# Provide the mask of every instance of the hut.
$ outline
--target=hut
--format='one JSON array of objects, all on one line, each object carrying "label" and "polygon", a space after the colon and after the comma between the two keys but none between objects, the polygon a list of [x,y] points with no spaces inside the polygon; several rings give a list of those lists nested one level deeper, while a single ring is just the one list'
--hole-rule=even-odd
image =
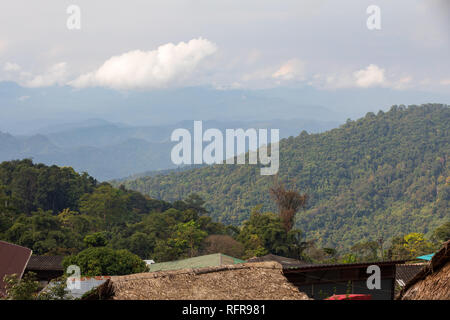
[{"label": "hut", "polygon": [[450,240],[443,244],[443,246],[432,258],[430,262],[416,274],[414,278],[410,280],[400,292],[396,299],[401,300],[450,300]]},{"label": "hut", "polygon": [[260,263],[251,263],[217,266],[195,269],[186,269],[135,274],[123,276],[114,276],[82,299],[88,300],[104,299],[125,300],[267,300],[309,300],[308,296],[300,291],[283,276],[282,266],[276,262],[262,262]]},{"label": "hut", "polygon": [[[372,300],[394,300],[394,289],[396,270],[396,264],[406,262],[404,261],[388,261],[370,262],[347,264],[314,264],[294,259],[269,254],[265,256],[249,259],[248,262],[269,261],[276,261],[282,265],[284,277],[301,291],[307,294],[310,298],[317,299],[324,299],[333,295],[340,294],[361,294],[370,295]],[[366,282],[369,276],[367,272],[368,266],[377,265],[380,269],[380,276],[381,288],[377,289],[368,289]]]}]

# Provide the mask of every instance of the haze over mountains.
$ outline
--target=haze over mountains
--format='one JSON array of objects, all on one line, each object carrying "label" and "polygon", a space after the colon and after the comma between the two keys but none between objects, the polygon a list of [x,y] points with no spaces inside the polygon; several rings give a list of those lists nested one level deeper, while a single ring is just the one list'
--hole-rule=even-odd
[{"label": "haze over mountains", "polygon": [[170,149],[175,143],[170,142],[170,134],[176,128],[192,129],[193,120],[204,120],[204,126],[224,130],[228,128],[279,128],[281,138],[296,136],[304,130],[310,133],[321,132],[336,127],[347,119],[364,115],[368,111],[377,111],[395,103],[422,102],[441,100],[448,101],[449,95],[406,90],[400,91],[384,88],[369,88],[364,90],[342,89],[335,91],[325,91],[306,86],[299,88],[280,87],[268,89],[250,90],[240,89],[230,90],[202,87],[190,87],[148,91],[130,91],[124,92],[102,88],[87,88],[78,90],[65,86],[55,86],[40,88],[27,88],[12,82],[0,82],[0,161],[30,157],[36,162],[74,167],[77,171],[86,171],[99,180],[117,179],[149,171],[169,169],[175,167],[170,160]]},{"label": "haze over mountains", "polygon": [[242,89],[224,90],[208,87],[192,87],[142,91],[120,91],[102,88],[87,88],[79,90],[64,86],[55,86],[40,88],[27,88],[12,82],[0,82],[0,131],[24,135],[43,133],[42,128],[60,128],[70,123],[85,123],[90,126],[89,119],[101,119],[114,123],[122,123],[133,126],[153,126],[170,125],[187,120],[254,121],[272,121],[276,119],[288,120],[297,119],[328,121],[343,123],[349,118],[353,119],[363,116],[369,111],[376,112],[381,109],[385,111],[393,104],[417,104],[433,102],[450,102],[450,93],[441,93],[413,90],[396,90],[385,88],[322,90],[308,86],[294,88],[284,87],[254,90]]},{"label": "haze over mountains", "polygon": [[[17,136],[0,132],[0,161],[28,158],[33,158],[34,162],[41,162],[49,165],[70,166],[81,172],[85,171],[99,180],[105,180],[121,178],[148,171],[162,170],[176,167],[170,159],[171,148],[177,143],[170,141],[170,134],[177,128],[185,128],[192,131],[193,121],[184,121],[172,125],[160,126],[133,126],[112,123],[102,120],[92,119],[81,123],[71,123],[46,127],[36,131],[33,135]],[[223,131],[227,128],[279,128],[281,137],[296,136],[300,131],[319,132],[335,127],[338,123],[313,120],[296,120],[277,120],[261,122],[213,121],[207,121],[203,123],[204,128],[217,128]]]}]

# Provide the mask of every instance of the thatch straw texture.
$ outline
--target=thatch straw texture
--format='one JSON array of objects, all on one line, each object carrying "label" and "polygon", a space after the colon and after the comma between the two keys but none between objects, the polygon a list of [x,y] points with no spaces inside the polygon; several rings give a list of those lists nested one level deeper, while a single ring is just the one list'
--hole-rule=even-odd
[{"label": "thatch straw texture", "polygon": [[309,300],[308,296],[300,291],[283,276],[281,264],[274,262],[264,262],[260,263],[251,263],[204,268],[154,272],[112,277],[85,299],[147,300],[249,300],[260,299],[283,300]]},{"label": "thatch straw texture", "polygon": [[432,259],[412,280],[408,282],[403,290],[398,295],[397,299],[408,300],[450,300],[450,241],[447,241],[441,249],[441,250],[434,255]]}]

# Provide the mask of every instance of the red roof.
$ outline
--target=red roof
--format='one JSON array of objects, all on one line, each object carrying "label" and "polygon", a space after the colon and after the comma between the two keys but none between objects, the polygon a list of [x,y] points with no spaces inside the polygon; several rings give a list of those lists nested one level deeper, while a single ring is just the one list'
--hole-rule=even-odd
[{"label": "red roof", "polygon": [[0,241],[0,296],[5,294],[5,285],[3,279],[5,275],[17,274],[21,278],[27,264],[32,253],[31,249],[23,247],[2,241]]},{"label": "red roof", "polygon": [[325,299],[326,300],[371,300],[371,295],[367,294],[342,294],[338,295],[334,295],[330,297]]}]

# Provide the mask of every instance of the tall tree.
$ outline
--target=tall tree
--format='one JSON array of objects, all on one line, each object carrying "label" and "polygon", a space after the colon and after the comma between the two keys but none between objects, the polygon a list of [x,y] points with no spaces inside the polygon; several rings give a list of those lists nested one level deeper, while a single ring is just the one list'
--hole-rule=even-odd
[{"label": "tall tree", "polygon": [[270,193],[272,197],[278,206],[280,218],[283,224],[284,229],[288,232],[292,229],[294,222],[295,216],[299,209],[306,206],[307,199],[308,197],[306,193],[302,195],[298,192],[294,190],[286,190],[283,184],[277,183],[270,189]]}]

